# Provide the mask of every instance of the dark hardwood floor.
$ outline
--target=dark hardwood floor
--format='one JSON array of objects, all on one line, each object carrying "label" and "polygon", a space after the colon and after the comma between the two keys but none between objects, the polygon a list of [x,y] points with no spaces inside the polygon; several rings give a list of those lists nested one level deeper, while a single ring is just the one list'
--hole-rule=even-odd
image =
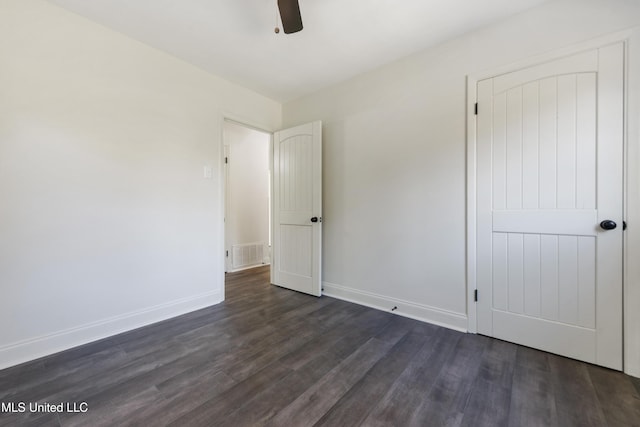
[{"label": "dark hardwood floor", "polygon": [[5,370],[0,371],[0,402],[88,403],[87,413],[28,413],[1,413],[1,426],[117,426],[128,425],[153,426],[360,426],[640,426],[640,397],[637,380],[613,371],[482,336],[465,334],[326,297],[319,299],[269,285],[268,267],[227,275],[226,301],[218,305]]}]

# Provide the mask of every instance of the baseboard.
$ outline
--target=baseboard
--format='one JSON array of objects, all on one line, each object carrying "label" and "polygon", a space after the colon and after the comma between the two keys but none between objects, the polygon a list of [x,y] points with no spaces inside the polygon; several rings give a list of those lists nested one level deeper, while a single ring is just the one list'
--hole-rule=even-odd
[{"label": "baseboard", "polygon": [[[467,332],[467,316],[462,314],[448,311],[425,305],[376,294],[348,287],[327,282],[323,282],[323,295],[332,297],[388,312],[402,316],[463,332]],[[392,307],[397,307],[395,310],[391,311]]]},{"label": "baseboard", "polygon": [[230,269],[232,270],[227,271],[227,273],[233,273],[247,270],[266,266],[271,264],[267,262],[264,263],[258,264],[257,264],[239,268],[235,269]]},{"label": "baseboard", "polygon": [[164,320],[220,303],[223,299],[220,290],[193,297],[189,297],[137,311],[80,326],[39,337],[0,347],[0,370],[81,345]]}]

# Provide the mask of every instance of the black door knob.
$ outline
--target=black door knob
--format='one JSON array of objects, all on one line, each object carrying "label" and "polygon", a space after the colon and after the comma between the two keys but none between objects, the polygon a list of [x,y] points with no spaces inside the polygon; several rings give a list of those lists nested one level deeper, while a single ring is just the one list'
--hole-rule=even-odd
[{"label": "black door knob", "polygon": [[311,220],[311,222],[316,223],[318,222],[318,217],[312,217]]},{"label": "black door knob", "polygon": [[617,226],[616,222],[615,222],[611,220],[604,220],[600,223],[600,227],[605,230],[612,230],[616,228]]}]

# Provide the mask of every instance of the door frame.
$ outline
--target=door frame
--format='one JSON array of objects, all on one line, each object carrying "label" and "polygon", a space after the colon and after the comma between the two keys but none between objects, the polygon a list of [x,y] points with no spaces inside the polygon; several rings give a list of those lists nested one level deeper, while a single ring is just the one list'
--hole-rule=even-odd
[{"label": "door frame", "polygon": [[[475,298],[475,292],[477,288],[477,273],[476,269],[477,251],[477,225],[476,221],[477,215],[476,205],[477,199],[477,140],[475,107],[477,100],[477,85],[479,81],[559,59],[586,51],[600,48],[607,45],[618,43],[623,43],[624,55],[623,102],[623,216],[627,220],[628,172],[628,82],[629,77],[628,66],[628,43],[635,30],[631,29],[619,32],[529,58],[510,64],[467,76],[466,137],[467,144],[466,151],[466,172],[467,176],[466,205],[466,256],[467,260],[466,271],[467,329],[469,333],[477,333],[477,308]],[[625,268],[623,267],[623,327],[629,324],[629,310],[625,310],[624,297],[627,282]],[[625,343],[625,337],[623,333],[623,370],[627,370]],[[627,265],[626,252],[626,237],[623,233],[623,265]]]},{"label": "door frame", "polygon": [[[218,117],[219,135],[218,153],[219,163],[218,173],[219,185],[218,189],[220,196],[220,219],[219,223],[221,240],[219,244],[220,255],[218,263],[221,273],[220,277],[222,301],[224,301],[226,296],[226,258],[225,254],[226,246],[226,231],[225,220],[227,205],[227,172],[225,162],[225,149],[224,126],[225,120],[269,135],[269,169],[273,170],[273,137],[275,130],[270,130],[266,126],[256,123],[249,119],[241,117],[229,112],[221,112]],[[273,174],[270,175],[270,199],[273,195]],[[273,219],[273,213],[271,212],[271,219]],[[268,224],[272,228],[273,224]]]}]

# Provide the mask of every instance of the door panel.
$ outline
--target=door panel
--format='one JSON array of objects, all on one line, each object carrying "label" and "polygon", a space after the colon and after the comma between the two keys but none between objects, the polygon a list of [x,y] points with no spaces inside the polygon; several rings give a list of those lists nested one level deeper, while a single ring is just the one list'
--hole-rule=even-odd
[{"label": "door panel", "polygon": [[281,258],[281,272],[304,277],[311,277],[312,273],[312,264],[311,260],[312,254],[312,237],[311,227],[285,224],[282,224],[280,229],[281,243],[281,248],[280,252]]},{"label": "door panel", "polygon": [[[320,275],[321,253],[321,122],[316,122],[274,133],[274,163],[273,167],[274,191],[274,203],[273,210],[274,226],[272,283],[284,287],[318,296],[321,294],[321,279]],[[312,222],[312,217],[318,217],[318,222]]]},{"label": "door panel", "polygon": [[[478,149],[477,204],[478,332],[617,369],[622,367],[622,163],[623,50],[621,43],[478,82],[479,112],[477,122]],[[621,226],[607,232],[598,226],[603,219],[612,219]]]}]

